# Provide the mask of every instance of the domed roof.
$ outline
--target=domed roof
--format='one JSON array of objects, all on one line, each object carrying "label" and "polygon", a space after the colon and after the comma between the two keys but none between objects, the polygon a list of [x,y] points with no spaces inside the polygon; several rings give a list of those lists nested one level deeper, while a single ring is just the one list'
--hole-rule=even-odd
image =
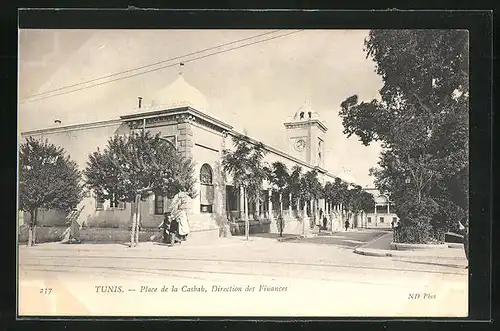
[{"label": "domed roof", "polygon": [[204,112],[208,111],[208,103],[204,95],[196,88],[186,82],[181,72],[175,81],[169,85],[155,93],[152,99],[151,105],[154,109],[159,107],[168,109],[189,106],[197,110]]},{"label": "domed roof", "polygon": [[293,120],[298,121],[302,120],[315,119],[319,119],[319,114],[316,112],[314,112],[309,104],[308,100],[306,99],[303,105],[298,109],[293,118]]}]

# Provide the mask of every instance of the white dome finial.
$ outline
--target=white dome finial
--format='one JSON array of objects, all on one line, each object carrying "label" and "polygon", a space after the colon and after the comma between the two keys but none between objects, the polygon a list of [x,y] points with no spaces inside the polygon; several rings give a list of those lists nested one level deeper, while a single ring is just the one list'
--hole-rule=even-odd
[{"label": "white dome finial", "polygon": [[206,112],[208,109],[208,102],[202,93],[196,88],[185,81],[182,70],[183,63],[180,63],[179,68],[179,74],[175,80],[169,85],[155,93],[155,95],[152,99],[156,102],[154,107],[169,109],[189,106],[199,111]]},{"label": "white dome finial", "polygon": [[302,105],[295,114],[293,118],[295,120],[306,120],[310,119],[317,118],[317,113],[313,112],[312,108],[309,103],[309,99],[310,98],[306,97],[303,104]]}]

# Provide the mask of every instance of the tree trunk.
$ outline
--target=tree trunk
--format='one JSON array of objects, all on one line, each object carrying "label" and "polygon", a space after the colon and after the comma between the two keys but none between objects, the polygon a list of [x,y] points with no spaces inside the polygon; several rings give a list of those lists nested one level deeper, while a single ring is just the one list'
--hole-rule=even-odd
[{"label": "tree trunk", "polygon": [[468,243],[469,245],[468,230],[468,224],[464,233],[464,242],[463,240],[464,247],[464,251],[467,261],[469,261],[469,250]]},{"label": "tree trunk", "polygon": [[32,242],[34,241],[32,241],[33,235],[32,229],[32,225],[30,222],[28,229],[28,241],[27,245],[28,247],[32,246]]},{"label": "tree trunk", "polygon": [[248,207],[248,199],[247,190],[248,189],[244,188],[244,201],[245,215],[244,213],[245,219],[245,235],[247,242],[249,239],[249,226]]},{"label": "tree trunk", "polygon": [[37,214],[37,210],[39,209],[35,209],[31,211],[30,212],[31,218],[30,220],[28,232],[28,246],[30,247],[35,245],[36,239],[36,234]]},{"label": "tree trunk", "polygon": [[280,211],[281,216],[283,212],[283,206],[282,197],[282,193],[279,193],[279,197]]},{"label": "tree trunk", "polygon": [[135,233],[136,227],[137,213],[135,208],[134,207],[134,211],[132,219],[131,232],[131,243],[130,247],[134,247]]},{"label": "tree trunk", "polygon": [[138,207],[138,203],[140,196],[136,194],[135,201],[134,211],[132,219],[131,236],[131,246],[129,247],[133,247],[136,245],[134,245],[136,237],[137,221]]},{"label": "tree trunk", "polygon": [[137,205],[137,217],[135,235],[135,245],[137,246],[139,242],[140,225],[141,217],[141,209],[140,204],[141,206],[140,199],[139,202]]}]

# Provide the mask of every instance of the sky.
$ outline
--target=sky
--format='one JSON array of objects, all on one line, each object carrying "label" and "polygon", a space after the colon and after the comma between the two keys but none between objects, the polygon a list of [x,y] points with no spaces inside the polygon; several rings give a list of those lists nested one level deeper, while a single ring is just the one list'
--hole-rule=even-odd
[{"label": "sky", "polygon": [[[113,119],[133,111],[137,106],[137,97],[142,96],[146,105],[148,96],[172,83],[178,75],[178,67],[173,64],[184,61],[183,74],[186,81],[203,93],[209,104],[209,112],[241,132],[245,131],[252,137],[281,150],[287,151],[286,133],[283,122],[291,118],[306,100],[328,128],[325,143],[325,168],[335,175],[347,171],[361,186],[373,186],[373,178],[367,173],[378,161],[381,147],[377,144],[367,147],[362,145],[356,136],[348,138],[343,134],[343,127],[339,116],[340,102],[357,93],[360,100],[369,101],[378,97],[383,80],[376,74],[373,60],[366,57],[363,47],[368,30],[306,30],[270,40],[263,40],[299,30],[282,31],[262,30],[19,30],[19,128],[21,132],[52,126],[56,118],[66,125]],[[183,57],[163,64],[174,66],[114,82],[40,100],[28,96],[170,59],[176,57]],[[267,32],[271,34],[183,58],[187,54],[261,34]],[[249,43],[255,44],[196,60],[188,61],[194,58]],[[159,64],[144,70],[159,68]],[[123,78],[126,73],[112,78]]]}]

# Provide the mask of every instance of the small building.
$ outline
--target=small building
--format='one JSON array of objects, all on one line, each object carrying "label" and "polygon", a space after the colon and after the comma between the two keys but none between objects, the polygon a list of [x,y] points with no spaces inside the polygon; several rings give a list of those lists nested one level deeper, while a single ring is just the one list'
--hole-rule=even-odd
[{"label": "small building", "polygon": [[370,210],[365,216],[364,222],[361,227],[370,228],[382,228],[387,229],[392,227],[393,222],[399,221],[399,218],[395,212],[394,203],[389,198],[387,194],[380,193],[377,189],[373,188],[362,188],[367,192],[373,195],[375,202],[373,210]]}]

